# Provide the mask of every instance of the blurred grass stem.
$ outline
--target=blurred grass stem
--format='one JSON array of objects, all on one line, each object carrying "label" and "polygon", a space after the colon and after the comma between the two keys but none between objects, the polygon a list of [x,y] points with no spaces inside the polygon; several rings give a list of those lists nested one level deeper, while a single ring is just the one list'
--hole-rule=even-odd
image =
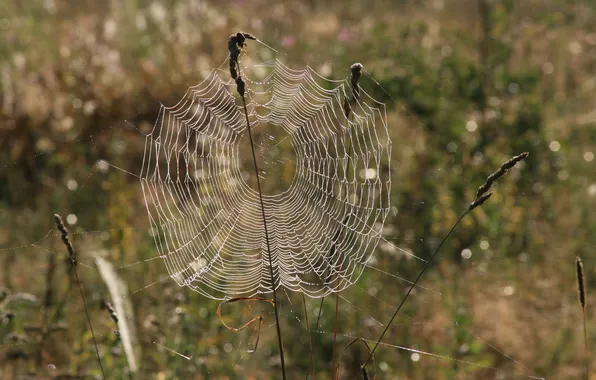
[{"label": "blurred grass stem", "polygon": [[76,282],[78,286],[81,296],[87,321],[89,326],[93,341],[97,358],[103,378],[106,378],[99,352],[97,343],[87,307],[85,298],[81,283],[79,279],[77,271],[76,258],[74,250],[69,240],[68,236],[68,232],[61,218],[58,214],[54,214],[54,220],[56,225],[58,229],[61,233],[61,237],[63,242],[67,248],[71,262]]},{"label": "blurred grass stem", "polygon": [[442,240],[430,258],[425,264],[403,298],[389,321],[372,349],[367,359],[361,367],[361,374],[364,368],[368,363],[397,315],[415,287],[434,259],[444,244],[459,224],[471,211],[485,203],[493,194],[488,192],[494,182],[503,176],[510,169],[518,163],[529,156],[529,152],[526,152],[514,157],[502,164],[499,170],[488,176],[484,184],[480,186],[476,194],[476,198],[459,218]]},{"label": "blurred grass stem", "polygon": [[266,217],[264,207],[263,197],[260,183],[259,174],[254,146],[247,109],[246,102],[244,95],[242,94],[243,107],[245,115],[253,159],[254,168],[259,196],[266,243],[268,260],[271,279],[274,304],[274,309],[275,315],[278,344],[280,352],[280,356],[283,380],[286,380],[286,374],[282,336],[279,319],[279,314],[276,293],[276,283],[274,275],[273,265],[269,239],[266,221]]}]

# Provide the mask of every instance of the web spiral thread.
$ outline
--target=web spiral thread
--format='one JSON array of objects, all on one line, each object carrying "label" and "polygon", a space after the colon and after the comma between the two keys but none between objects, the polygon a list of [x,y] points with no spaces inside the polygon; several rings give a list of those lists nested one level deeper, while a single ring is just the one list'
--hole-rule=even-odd
[{"label": "web spiral thread", "polygon": [[[250,123],[254,130],[266,123],[287,133],[296,156],[295,176],[289,188],[279,194],[263,196],[273,261],[274,279],[270,275],[258,193],[244,180],[240,145],[247,130],[242,108],[237,102],[233,83],[215,69],[198,85],[190,88],[178,104],[171,107],[162,106],[153,130],[146,138],[144,158],[140,175],[142,188],[157,249],[171,277],[181,286],[187,286],[210,298],[221,299],[270,293],[274,285],[315,297],[321,297],[347,288],[357,280],[378,243],[389,208],[391,143],[388,134],[385,107],[362,90],[355,100],[349,77],[343,80],[327,80],[308,67],[302,70],[292,70],[277,59],[244,69],[243,76],[247,81],[247,95]],[[344,106],[348,101],[351,111],[347,118]]]}]

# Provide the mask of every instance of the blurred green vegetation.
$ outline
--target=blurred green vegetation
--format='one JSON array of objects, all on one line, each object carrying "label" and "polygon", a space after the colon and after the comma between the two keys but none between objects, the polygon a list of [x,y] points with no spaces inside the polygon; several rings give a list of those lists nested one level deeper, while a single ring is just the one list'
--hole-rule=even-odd
[{"label": "blurred green vegetation", "polygon": [[[64,376],[97,377],[100,372],[78,294],[73,288],[66,253],[51,223],[54,212],[77,215],[70,228],[81,261],[80,272],[108,378],[126,378],[127,364],[108,313],[99,306],[109,296],[91,258],[98,251],[119,268],[131,294],[139,338],[141,378],[280,378],[274,328],[269,307],[232,305],[224,312],[225,321],[239,326],[260,313],[266,319],[256,353],[246,352],[256,337],[254,328],[238,333],[227,332],[214,314],[218,304],[167,281],[165,268],[148,258],[156,257],[137,178],[102,164],[101,159],[135,174],[143,161],[144,133],[151,129],[161,104],[175,104],[185,91],[226,60],[226,36],[238,30],[249,31],[282,53],[281,58],[294,68],[309,65],[333,78],[346,78],[350,64],[359,60],[371,75],[362,78],[362,88],[387,104],[393,147],[393,214],[387,222],[385,237],[400,247],[427,258],[464,209],[485,177],[511,156],[527,150],[531,157],[499,183],[492,199],[463,222],[421,284],[441,294],[417,290],[383,342],[452,358],[447,360],[384,346],[375,355],[377,378],[455,379],[478,378],[580,378],[583,367],[583,335],[574,277],[574,258],[579,254],[585,262],[589,306],[596,286],[596,169],[596,8],[591,0],[514,0],[342,1],[169,1],[10,0],[0,3],[0,283],[3,295],[0,301],[0,376],[9,379],[29,375],[41,378]],[[340,298],[340,351],[352,339],[345,334],[354,331],[370,340],[381,333],[370,317],[385,323],[409,285],[369,271],[344,295],[352,304]],[[283,329],[290,378],[301,378],[309,367],[309,346],[300,294],[282,298]],[[330,377],[335,298],[325,300],[320,330],[312,334],[317,379]],[[374,258],[375,266],[413,280],[422,266],[381,242]],[[353,377],[368,350],[355,344],[341,356],[342,377]],[[253,42],[247,53],[257,59],[271,59],[272,52]],[[588,307],[589,342],[596,342],[593,305]],[[314,324],[320,300],[307,300],[310,324]],[[167,347],[192,359],[185,359],[163,348]],[[472,254],[468,260],[461,253],[467,248]]]}]

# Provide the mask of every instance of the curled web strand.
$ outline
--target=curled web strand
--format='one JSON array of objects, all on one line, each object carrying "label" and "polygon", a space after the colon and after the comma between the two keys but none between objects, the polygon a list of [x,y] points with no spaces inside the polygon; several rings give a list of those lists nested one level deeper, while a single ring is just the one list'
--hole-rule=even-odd
[{"label": "curled web strand", "polygon": [[[263,203],[268,226],[274,273],[272,279],[268,266],[264,231],[258,193],[243,180],[240,143],[246,130],[242,108],[237,103],[229,80],[215,70],[200,84],[190,88],[178,104],[171,107],[162,106],[153,130],[146,138],[143,165],[139,175],[157,249],[171,277],[178,283],[211,298],[251,297],[273,291],[273,284],[314,297],[321,297],[347,288],[358,279],[381,237],[382,228],[389,211],[391,143],[388,134],[385,107],[362,91],[358,99],[354,99],[349,77],[343,80],[327,80],[308,67],[302,70],[291,70],[278,59],[243,69],[242,75],[247,81],[247,97],[250,123],[256,128],[267,124],[287,135],[296,156],[294,180],[286,191],[264,196]],[[344,113],[345,99],[350,99],[351,114],[349,120]]]}]

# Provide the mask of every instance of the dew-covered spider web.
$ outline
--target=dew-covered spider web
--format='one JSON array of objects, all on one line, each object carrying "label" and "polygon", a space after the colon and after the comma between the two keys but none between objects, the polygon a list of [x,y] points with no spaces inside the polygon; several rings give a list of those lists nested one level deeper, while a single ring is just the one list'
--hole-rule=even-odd
[{"label": "dew-covered spider web", "polygon": [[317,297],[344,290],[357,280],[378,243],[389,210],[391,142],[388,135],[385,106],[367,95],[355,96],[350,78],[336,81],[323,78],[310,68],[294,71],[277,59],[244,70],[248,89],[248,119],[252,129],[257,131],[267,125],[284,133],[295,154],[294,175],[288,188],[278,193],[264,195],[264,206],[275,279],[270,276],[266,238],[258,192],[247,183],[243,168],[247,122],[233,84],[224,72],[213,70],[200,85],[191,87],[179,103],[171,107],[162,106],[155,127],[146,138],[143,166],[139,174],[159,256],[164,260],[170,276],[180,285],[188,287],[206,296],[219,299],[268,293],[279,287]]}]

